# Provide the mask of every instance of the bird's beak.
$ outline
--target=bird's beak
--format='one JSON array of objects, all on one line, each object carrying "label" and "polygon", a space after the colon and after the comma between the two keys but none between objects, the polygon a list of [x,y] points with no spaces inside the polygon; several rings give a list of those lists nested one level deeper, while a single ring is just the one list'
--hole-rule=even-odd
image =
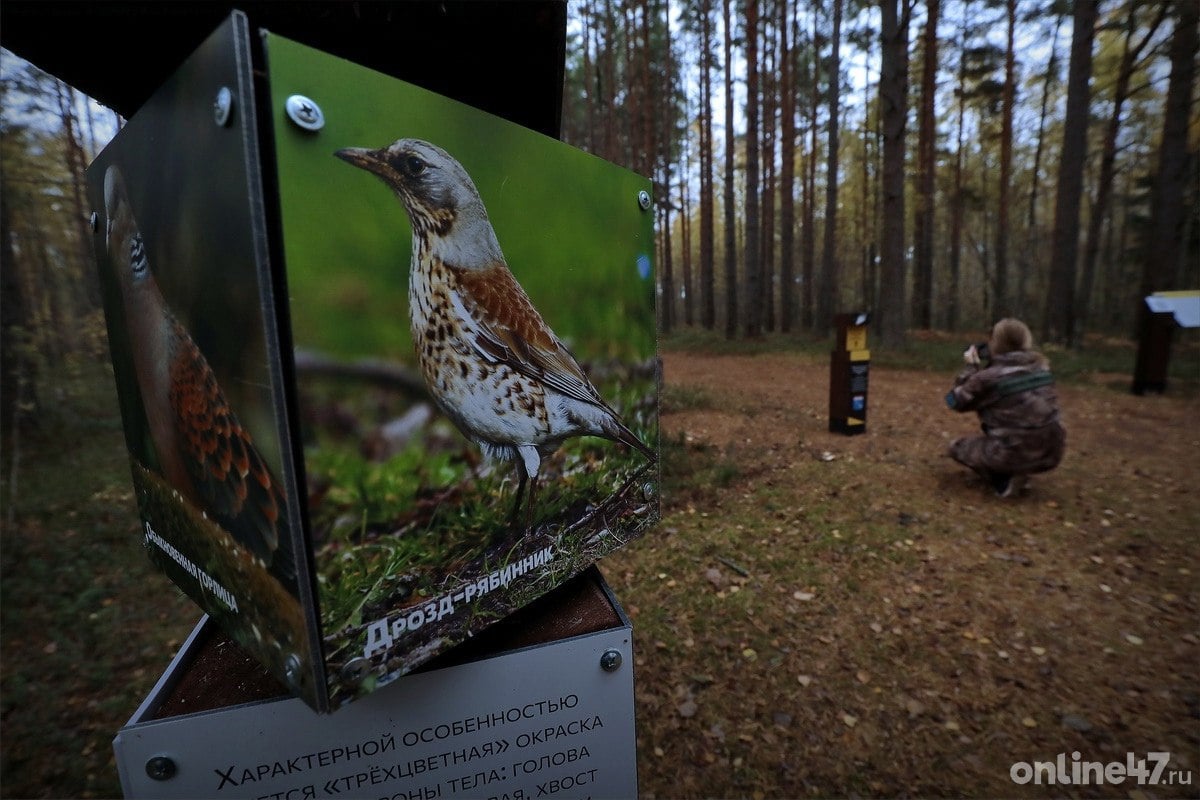
[{"label": "bird's beak", "polygon": [[386,159],[384,151],[361,148],[345,148],[336,151],[334,155],[350,164],[385,178],[393,172],[392,168]]}]

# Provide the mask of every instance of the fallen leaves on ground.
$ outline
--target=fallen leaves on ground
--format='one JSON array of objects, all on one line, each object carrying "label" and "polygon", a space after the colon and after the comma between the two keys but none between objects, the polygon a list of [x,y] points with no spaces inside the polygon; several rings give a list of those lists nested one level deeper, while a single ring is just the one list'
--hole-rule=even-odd
[{"label": "fallen leaves on ground", "polygon": [[[943,374],[872,369],[868,432],[852,438],[829,433],[822,410],[827,399],[828,364],[801,354],[724,356],[666,353],[665,383],[704,397],[708,406],[664,414],[665,475],[684,459],[692,479],[664,492],[663,526],[603,561],[602,568],[634,619],[640,792],[647,798],[854,796],[1030,796],[1010,780],[1010,766],[1079,750],[1084,759],[1113,762],[1132,752],[1170,751],[1173,769],[1200,770],[1200,642],[1194,621],[1200,617],[1200,555],[1193,537],[1200,528],[1198,397],[1137,397],[1102,384],[1059,384],[1068,432],[1068,455],[1058,470],[1035,478],[1026,494],[1004,501],[943,455],[948,441],[977,427],[973,415],[955,415],[940,404],[955,365]],[[1085,796],[1127,797],[1130,787],[1090,787]],[[1159,787],[1153,797],[1180,796],[1179,788]]]}]

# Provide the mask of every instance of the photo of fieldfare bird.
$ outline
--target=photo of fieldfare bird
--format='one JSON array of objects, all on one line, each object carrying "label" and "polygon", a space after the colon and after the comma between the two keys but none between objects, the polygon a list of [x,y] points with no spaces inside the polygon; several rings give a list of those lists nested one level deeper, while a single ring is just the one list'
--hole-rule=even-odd
[{"label": "photo of fieldfare bird", "polygon": [[105,243],[111,266],[116,272],[132,354],[132,364],[143,403],[150,436],[163,476],[180,494],[264,562],[294,592],[295,566],[286,541],[287,521],[285,493],[230,406],[206,358],[170,310],[150,268],[145,245],[132,210],[121,171],[115,165],[108,168],[104,177]]},{"label": "photo of fieldfare bird", "polygon": [[413,230],[408,290],[411,332],[420,368],[432,398],[449,419],[490,458],[514,463],[520,479],[509,525],[515,521],[528,483],[525,529],[530,528],[541,462],[570,437],[590,435],[632,446],[653,462],[658,456],[630,430],[597,391],[573,355],[548,326],[510,270],[476,186],[464,167],[443,149],[418,139],[401,139],[381,149],[344,148],[334,155],[381,178],[402,202]]}]

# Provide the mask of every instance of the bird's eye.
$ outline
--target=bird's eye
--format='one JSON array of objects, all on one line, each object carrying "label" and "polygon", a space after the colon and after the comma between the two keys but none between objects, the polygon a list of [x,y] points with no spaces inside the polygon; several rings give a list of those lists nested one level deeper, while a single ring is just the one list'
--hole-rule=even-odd
[{"label": "bird's eye", "polygon": [[423,173],[427,165],[422,159],[414,155],[409,155],[404,160],[404,171],[411,177],[417,177]]}]

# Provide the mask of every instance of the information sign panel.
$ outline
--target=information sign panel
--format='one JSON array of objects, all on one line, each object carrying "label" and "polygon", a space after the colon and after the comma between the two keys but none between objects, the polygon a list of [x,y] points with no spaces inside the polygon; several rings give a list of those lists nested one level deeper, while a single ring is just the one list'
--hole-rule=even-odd
[{"label": "information sign panel", "polygon": [[334,714],[321,718],[295,697],[157,721],[132,720],[113,743],[126,798],[270,798],[279,800],[328,797],[429,798],[637,797],[631,637],[628,625],[457,666],[408,676]]},{"label": "information sign panel", "polygon": [[94,245],[104,297],[110,349],[142,526],[141,534],[148,556],[244,648],[256,656],[290,689],[316,707],[324,705],[324,674],[291,441],[272,266],[267,247],[267,224],[254,112],[248,34],[243,16],[234,15],[209,37],[97,157],[87,171],[89,198],[95,213]]},{"label": "information sign panel", "polygon": [[538,598],[651,527],[659,517],[658,404],[652,187],[647,179],[507,121],[275,35],[251,31],[236,11],[123,129],[87,171],[116,381],[149,557],[314,710],[328,711],[378,689]]}]

